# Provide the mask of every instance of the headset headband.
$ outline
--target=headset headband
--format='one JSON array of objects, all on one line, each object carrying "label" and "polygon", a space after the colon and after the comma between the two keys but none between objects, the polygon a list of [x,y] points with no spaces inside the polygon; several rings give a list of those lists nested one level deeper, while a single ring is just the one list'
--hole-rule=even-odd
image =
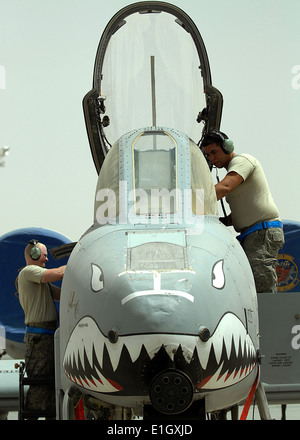
[{"label": "headset headband", "polygon": [[215,137],[219,139],[220,139],[222,148],[225,153],[228,154],[232,153],[234,150],[234,144],[232,140],[230,140],[226,134],[216,130],[213,130],[206,134],[204,138],[205,140],[205,137],[209,138],[209,137],[213,138]]},{"label": "headset headband", "polygon": [[33,239],[29,241],[29,245],[30,244],[34,246],[39,243],[39,241],[34,239]]}]

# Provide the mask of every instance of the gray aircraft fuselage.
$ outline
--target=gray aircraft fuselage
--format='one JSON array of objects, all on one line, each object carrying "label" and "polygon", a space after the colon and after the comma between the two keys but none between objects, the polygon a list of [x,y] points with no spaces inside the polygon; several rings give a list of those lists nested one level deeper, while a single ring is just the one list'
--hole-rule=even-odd
[{"label": "gray aircraft fuselage", "polygon": [[[259,348],[258,331],[257,298],[251,269],[243,250],[233,235],[217,218],[215,194],[210,172],[202,152],[186,135],[173,129],[152,127],[133,131],[120,138],[108,154],[100,171],[96,195],[94,224],[80,239],[70,256],[62,285],[60,334],[61,382],[64,390],[75,388],[104,402],[134,408],[149,404],[164,414],[182,413],[196,400],[205,399],[205,409],[209,412],[232,406],[246,398],[258,372],[257,353]],[[161,176],[154,175],[147,165],[149,161],[157,167],[161,163],[165,170]]]}]

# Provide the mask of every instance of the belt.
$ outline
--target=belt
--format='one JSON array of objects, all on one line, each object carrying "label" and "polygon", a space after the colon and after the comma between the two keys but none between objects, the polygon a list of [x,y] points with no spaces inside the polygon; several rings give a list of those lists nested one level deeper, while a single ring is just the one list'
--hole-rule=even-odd
[{"label": "belt", "polygon": [[253,226],[249,228],[243,233],[236,237],[240,242],[244,240],[248,235],[256,231],[265,229],[274,228],[283,228],[283,223],[280,221],[263,221],[265,222],[258,223]]},{"label": "belt", "polygon": [[54,321],[50,321],[36,322],[38,321],[26,322],[25,324],[29,327],[39,327],[47,329],[56,329],[57,327],[57,320],[52,320]]},{"label": "belt", "polygon": [[41,334],[54,335],[55,331],[56,330],[47,329],[39,327],[36,327],[26,326],[26,332],[28,333]]}]

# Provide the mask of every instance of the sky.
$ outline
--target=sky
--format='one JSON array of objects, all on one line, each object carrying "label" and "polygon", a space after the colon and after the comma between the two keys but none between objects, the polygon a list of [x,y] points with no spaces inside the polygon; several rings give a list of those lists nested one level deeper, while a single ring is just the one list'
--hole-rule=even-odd
[{"label": "sky", "polygon": [[[117,11],[132,2],[123,0],[0,0],[0,147],[10,146],[9,155],[5,157],[5,166],[0,167],[0,190],[1,210],[0,235],[25,227],[41,227],[54,230],[75,241],[92,225],[97,174],[90,151],[82,108],[82,99],[92,87],[94,61],[100,37],[107,23]],[[299,186],[300,144],[300,30],[299,26],[300,0],[177,0],[172,3],[185,11],[197,25],[207,49],[214,86],[222,93],[224,100],[221,128],[234,142],[236,152],[253,154],[262,163],[273,197],[283,219],[300,221]]]}]

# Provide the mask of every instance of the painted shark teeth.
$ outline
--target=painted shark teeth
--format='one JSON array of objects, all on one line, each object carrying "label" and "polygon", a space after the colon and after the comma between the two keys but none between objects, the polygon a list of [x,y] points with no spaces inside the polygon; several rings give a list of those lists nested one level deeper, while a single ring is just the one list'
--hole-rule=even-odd
[{"label": "painted shark teeth", "polygon": [[[137,373],[144,369],[147,362],[153,362],[161,356],[167,364],[179,369],[183,368],[191,377],[198,390],[210,390],[222,388],[232,385],[241,381],[253,370],[256,364],[256,351],[251,339],[241,321],[233,313],[227,313],[222,318],[215,331],[207,342],[202,342],[198,336],[161,334],[137,335],[119,337],[116,343],[110,343],[102,333],[94,320],[88,316],[81,319],[73,330],[66,349],[63,363],[65,372],[71,381],[88,390],[103,393],[122,392],[128,394],[132,391],[131,387],[137,386]],[[129,379],[131,372],[134,380]],[[127,375],[124,376],[123,372],[127,370]]]}]

